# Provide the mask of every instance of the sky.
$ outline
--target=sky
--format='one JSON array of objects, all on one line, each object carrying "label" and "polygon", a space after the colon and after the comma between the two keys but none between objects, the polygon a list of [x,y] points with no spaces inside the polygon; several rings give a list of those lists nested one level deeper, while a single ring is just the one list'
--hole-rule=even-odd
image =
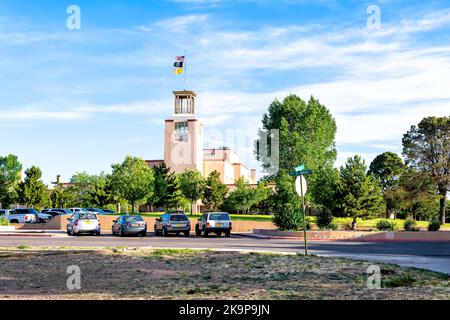
[{"label": "sky", "polygon": [[[45,183],[53,182],[59,173],[66,182],[74,173],[84,171],[93,174],[110,171],[111,164],[121,162],[127,154],[149,159],[163,159],[164,119],[173,113],[173,90],[183,90],[183,77],[173,75],[173,59],[187,50],[187,88],[197,92],[197,117],[205,122],[206,147],[230,146],[236,150],[248,167],[258,167],[251,145],[269,103],[295,93],[306,101],[312,95],[329,108],[336,120],[338,129],[336,139],[338,154],[336,166],[342,165],[348,157],[359,154],[369,163],[377,155],[386,151],[401,153],[401,136],[426,116],[448,116],[450,112],[450,1],[428,1],[246,0],[148,0],[120,1],[81,0],[63,1],[1,0],[0,8],[0,155],[16,154],[25,168],[34,165],[41,167]],[[72,30],[67,27],[67,8],[72,5],[80,7],[80,30]],[[374,29],[373,12],[370,6],[378,6],[380,14],[379,27]]]}]

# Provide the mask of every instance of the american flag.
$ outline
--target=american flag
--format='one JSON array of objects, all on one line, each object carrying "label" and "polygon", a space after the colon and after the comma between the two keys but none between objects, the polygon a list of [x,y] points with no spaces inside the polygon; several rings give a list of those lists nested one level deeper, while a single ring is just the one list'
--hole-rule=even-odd
[{"label": "american flag", "polygon": [[177,56],[176,58],[176,62],[177,61],[183,62],[185,58],[185,56]]}]

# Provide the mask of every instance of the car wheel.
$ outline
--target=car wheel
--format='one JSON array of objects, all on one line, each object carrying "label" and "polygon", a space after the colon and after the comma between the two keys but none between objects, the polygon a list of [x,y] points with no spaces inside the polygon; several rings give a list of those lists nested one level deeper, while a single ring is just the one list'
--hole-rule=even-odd
[{"label": "car wheel", "polygon": [[180,232],[176,232],[176,236],[179,237],[180,236]]},{"label": "car wheel", "polygon": [[96,236],[101,236],[101,230],[99,230],[96,232]]},{"label": "car wheel", "polygon": [[67,235],[69,235],[70,237],[71,233],[70,230],[67,228]]},{"label": "car wheel", "polygon": [[226,231],[225,234],[225,235],[228,239],[231,235],[231,231]]},{"label": "car wheel", "polygon": [[147,229],[145,229],[142,233],[141,235],[144,237],[147,237]]},{"label": "car wheel", "polygon": [[124,237],[124,234],[123,229],[124,228],[120,227],[119,232],[119,237]]},{"label": "car wheel", "polygon": [[185,237],[189,237],[190,235],[190,231],[185,231],[187,232],[184,232]]},{"label": "car wheel", "polygon": [[221,237],[222,236],[222,232],[218,232],[216,233],[217,237]]},{"label": "car wheel", "polygon": [[196,225],[195,232],[196,236],[199,237],[201,236],[201,232],[198,225]]},{"label": "car wheel", "polygon": [[203,234],[204,232],[204,237],[208,237],[209,233],[209,231],[205,228],[204,227]]}]

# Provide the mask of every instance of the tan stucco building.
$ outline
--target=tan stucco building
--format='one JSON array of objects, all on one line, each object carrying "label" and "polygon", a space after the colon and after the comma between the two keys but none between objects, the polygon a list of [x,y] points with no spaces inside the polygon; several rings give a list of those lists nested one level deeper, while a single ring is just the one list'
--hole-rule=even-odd
[{"label": "tan stucco building", "polygon": [[242,176],[251,185],[257,184],[256,169],[249,170],[245,165],[240,162],[239,157],[235,152],[226,147],[215,149],[204,149],[204,123],[195,117],[195,99],[198,95],[192,91],[174,91],[174,114],[165,120],[164,151],[164,160],[147,160],[148,165],[152,167],[160,164],[164,162],[173,171],[178,173],[190,169],[197,169],[206,178],[214,169],[219,172],[223,183],[229,186],[230,190],[234,190],[234,182]]}]

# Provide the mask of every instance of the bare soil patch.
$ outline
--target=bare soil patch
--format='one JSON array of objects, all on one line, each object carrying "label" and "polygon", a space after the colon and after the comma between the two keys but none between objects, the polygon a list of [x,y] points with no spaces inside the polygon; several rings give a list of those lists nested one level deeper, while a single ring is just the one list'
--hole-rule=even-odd
[{"label": "bare soil patch", "polygon": [[[92,251],[88,250],[54,249],[36,250],[27,248],[20,250],[0,250],[0,299],[188,299],[446,299],[450,299],[450,277],[439,273],[383,264],[379,264],[382,272],[382,290],[369,290],[366,285],[368,276],[367,268],[373,263],[336,258],[327,258],[312,256],[225,252],[178,250],[105,249]],[[79,266],[81,270],[81,290],[68,291],[66,283],[69,276],[66,272],[68,267],[74,265]]]}]

